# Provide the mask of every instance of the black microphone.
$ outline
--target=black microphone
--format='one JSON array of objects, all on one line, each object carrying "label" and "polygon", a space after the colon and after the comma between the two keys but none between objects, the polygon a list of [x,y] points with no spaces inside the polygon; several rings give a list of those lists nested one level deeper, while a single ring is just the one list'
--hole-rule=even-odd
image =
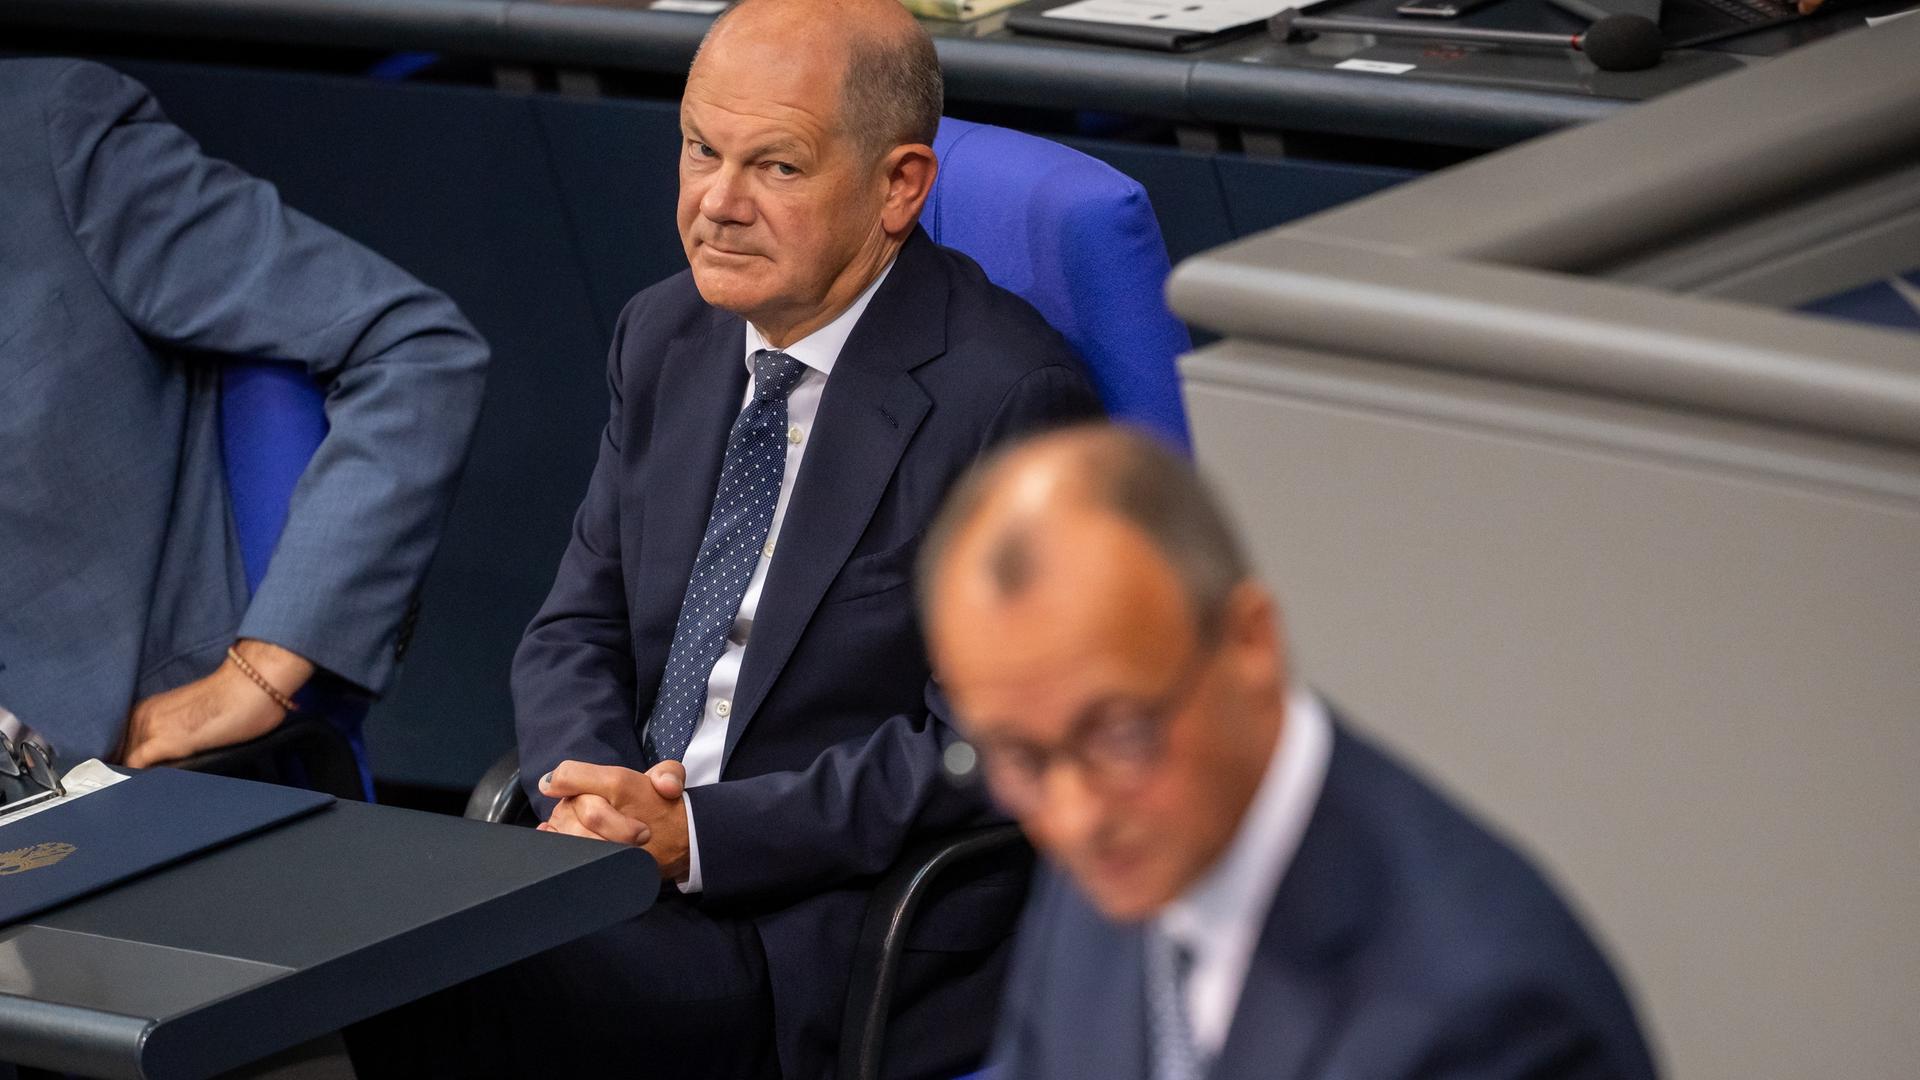
[{"label": "black microphone", "polygon": [[1281,40],[1292,40],[1321,32],[1365,34],[1386,37],[1407,37],[1569,49],[1584,53],[1602,71],[1634,71],[1657,65],[1667,44],[1655,22],[1633,14],[1611,14],[1596,20],[1588,30],[1578,35],[1446,26],[1327,16],[1303,16],[1291,8],[1269,19],[1269,32]]}]

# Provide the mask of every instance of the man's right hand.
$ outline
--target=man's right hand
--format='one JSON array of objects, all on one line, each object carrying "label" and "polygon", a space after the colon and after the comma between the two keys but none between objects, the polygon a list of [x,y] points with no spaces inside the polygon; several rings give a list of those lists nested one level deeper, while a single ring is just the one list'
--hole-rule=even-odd
[{"label": "man's right hand", "polygon": [[601,766],[566,760],[540,779],[540,791],[560,800],[542,830],[644,847],[657,859],[663,878],[678,881],[686,879],[690,860],[686,808],[683,800],[685,769],[678,761],[663,761],[644,773],[618,766]]},{"label": "man's right hand", "polygon": [[600,795],[583,794],[559,799],[547,821],[536,827],[540,830],[642,847],[651,837],[651,830],[646,824],[623,815]]}]

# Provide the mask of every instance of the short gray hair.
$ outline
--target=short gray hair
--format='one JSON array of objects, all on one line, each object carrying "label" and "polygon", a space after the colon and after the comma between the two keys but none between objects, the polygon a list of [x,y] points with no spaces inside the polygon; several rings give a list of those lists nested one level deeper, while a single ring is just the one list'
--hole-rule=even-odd
[{"label": "short gray hair", "polygon": [[909,34],[899,35],[856,35],[850,40],[842,93],[842,117],[845,125],[876,159],[897,145],[934,143],[943,108],[943,79],[933,41],[925,29],[916,23]]},{"label": "short gray hair", "polygon": [[[856,29],[847,35],[847,63],[842,85],[840,124],[873,160],[901,144],[933,144],[944,107],[944,83],[933,39],[916,20],[907,32],[895,35]],[[693,59],[695,66],[710,41],[728,18],[745,5],[737,4],[722,12],[710,25]]]}]

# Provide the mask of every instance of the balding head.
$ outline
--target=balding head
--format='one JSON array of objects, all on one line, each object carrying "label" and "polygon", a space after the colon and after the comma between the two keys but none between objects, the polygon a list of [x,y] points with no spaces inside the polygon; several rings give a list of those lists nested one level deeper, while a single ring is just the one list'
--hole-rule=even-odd
[{"label": "balding head", "polygon": [[1270,758],[1284,717],[1285,658],[1272,601],[1249,574],[1224,518],[1186,462],[1140,433],[1104,426],[1069,430],[1029,442],[988,463],[956,492],[922,548],[921,585],[929,645],[938,675],[995,793],[1039,846],[1068,870],[1093,902],[1114,919],[1144,919],[1198,879],[1226,848]]},{"label": "balding head", "polygon": [[1248,564],[1226,518],[1190,464],[1151,436],[1122,426],[1101,424],[1072,428],[1034,439],[985,462],[957,488],[931,529],[921,554],[921,587],[924,596],[937,563],[961,533],[977,534],[979,567],[1008,599],[1023,591],[1035,574],[1035,542],[1064,515],[1097,512],[1112,516],[1141,533],[1178,577],[1203,638],[1216,634],[1231,590],[1249,576]]},{"label": "balding head", "polygon": [[897,0],[743,0],[716,18],[696,54],[690,74],[697,73],[710,50],[751,50],[791,58],[804,55],[833,69],[841,92],[840,120],[843,130],[875,158],[900,145],[933,143],[943,106],[943,82],[934,45],[926,31]]}]

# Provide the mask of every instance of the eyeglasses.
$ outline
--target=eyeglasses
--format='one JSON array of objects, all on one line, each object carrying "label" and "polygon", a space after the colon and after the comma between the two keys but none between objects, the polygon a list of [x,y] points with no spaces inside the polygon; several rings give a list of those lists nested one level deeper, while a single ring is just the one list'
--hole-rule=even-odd
[{"label": "eyeglasses", "polygon": [[54,763],[54,753],[41,737],[4,709],[0,709],[0,816],[29,806],[64,796],[65,792]]},{"label": "eyeglasses", "polygon": [[1216,651],[1203,645],[1185,662],[1170,688],[1150,702],[1117,698],[1098,703],[1082,716],[1065,739],[1051,749],[1017,739],[984,738],[973,742],[989,787],[1005,809],[1018,817],[1039,806],[1043,798],[1047,774],[1061,761],[1073,762],[1089,785],[1111,795],[1139,784],[1164,757],[1168,726],[1194,693]]}]

